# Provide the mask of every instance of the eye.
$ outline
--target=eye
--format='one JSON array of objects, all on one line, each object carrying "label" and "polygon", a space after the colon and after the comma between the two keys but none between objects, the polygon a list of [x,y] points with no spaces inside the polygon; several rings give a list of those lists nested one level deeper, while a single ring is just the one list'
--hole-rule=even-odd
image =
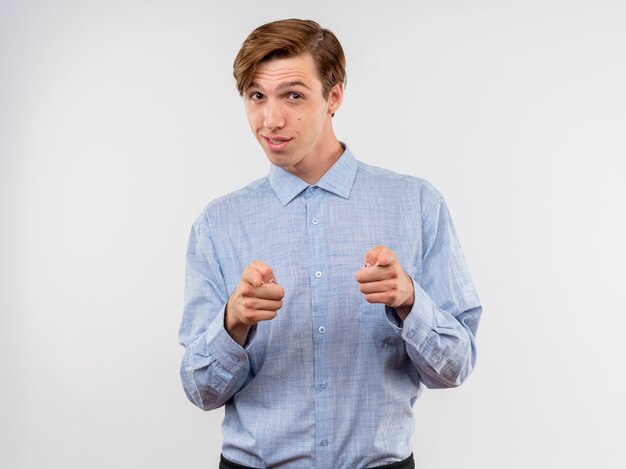
[{"label": "eye", "polygon": [[294,92],[293,92],[288,95],[289,100],[294,101],[298,101],[303,99],[303,97],[300,93]]},{"label": "eye", "polygon": [[263,99],[263,94],[259,92],[253,92],[249,94],[249,96],[250,100],[255,101],[259,101]]}]

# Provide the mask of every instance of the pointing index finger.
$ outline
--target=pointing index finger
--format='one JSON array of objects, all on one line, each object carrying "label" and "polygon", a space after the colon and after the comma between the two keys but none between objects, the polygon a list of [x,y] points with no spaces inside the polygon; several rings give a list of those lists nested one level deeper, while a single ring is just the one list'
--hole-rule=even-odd
[{"label": "pointing index finger", "polygon": [[271,268],[266,264],[262,262],[254,260],[250,265],[260,273],[263,283],[277,283],[273,272]]},{"label": "pointing index finger", "polygon": [[369,266],[379,267],[388,266],[392,264],[396,259],[394,252],[390,249],[385,246],[378,245],[374,247],[367,252],[365,256],[365,267],[371,267]]},{"label": "pointing index finger", "polygon": [[251,285],[256,288],[260,287],[264,282],[261,273],[251,265],[245,269],[242,279],[243,280]]},{"label": "pointing index finger", "polygon": [[365,267],[369,267],[374,266],[377,262],[380,251],[385,248],[382,246],[375,246],[366,252],[364,260]]},{"label": "pointing index finger", "polygon": [[379,252],[377,260],[375,266],[387,266],[392,264],[395,259],[395,258],[392,251],[386,248],[384,248]]}]

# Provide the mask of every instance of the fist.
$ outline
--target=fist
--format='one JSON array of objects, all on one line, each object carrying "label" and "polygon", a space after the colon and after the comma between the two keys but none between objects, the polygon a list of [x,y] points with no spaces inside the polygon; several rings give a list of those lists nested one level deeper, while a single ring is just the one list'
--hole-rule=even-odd
[{"label": "fist", "polygon": [[411,279],[401,266],[394,251],[384,246],[376,246],[365,253],[364,267],[356,272],[356,279],[359,284],[359,289],[369,303],[380,303],[396,309],[403,321],[410,311],[414,301],[414,292],[413,283]]},{"label": "fist", "polygon": [[274,274],[271,268],[262,262],[254,261],[244,269],[240,281],[228,300],[225,317],[225,328],[234,340],[243,345],[251,326],[265,320],[270,320],[276,317],[278,311],[282,306],[282,300],[284,296],[284,289],[277,284]]}]

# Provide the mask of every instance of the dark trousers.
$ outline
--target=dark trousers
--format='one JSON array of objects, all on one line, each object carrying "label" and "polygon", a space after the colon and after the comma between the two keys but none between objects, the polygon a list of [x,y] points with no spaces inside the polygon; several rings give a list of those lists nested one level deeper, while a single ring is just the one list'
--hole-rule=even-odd
[{"label": "dark trousers", "polygon": [[[402,461],[397,462],[389,464],[382,466],[376,466],[376,468],[370,468],[373,469],[415,469],[415,465],[412,453],[408,458]],[[251,467],[238,464],[228,460],[221,455],[221,461],[220,459],[219,469],[257,469]]]}]

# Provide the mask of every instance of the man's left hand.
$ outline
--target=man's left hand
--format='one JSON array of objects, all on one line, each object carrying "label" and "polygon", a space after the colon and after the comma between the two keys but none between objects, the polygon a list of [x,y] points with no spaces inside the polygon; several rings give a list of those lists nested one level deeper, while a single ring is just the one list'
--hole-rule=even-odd
[{"label": "man's left hand", "polygon": [[360,289],[369,303],[381,303],[395,309],[403,321],[411,310],[414,300],[414,292],[413,283],[409,275],[405,272],[400,264],[394,251],[384,246],[376,246],[368,251],[365,255],[365,266],[356,272],[356,279],[360,285]]}]

